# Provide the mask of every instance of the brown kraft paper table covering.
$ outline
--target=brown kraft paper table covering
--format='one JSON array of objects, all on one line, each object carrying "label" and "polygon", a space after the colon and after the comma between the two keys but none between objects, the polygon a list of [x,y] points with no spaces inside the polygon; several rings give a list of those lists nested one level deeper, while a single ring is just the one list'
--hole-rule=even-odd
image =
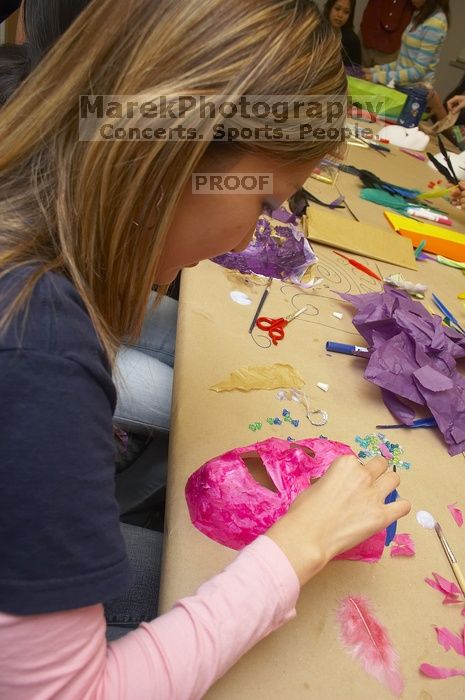
[{"label": "brown kraft paper table covering", "polygon": [[[335,255],[328,246],[314,245],[320,260],[314,272],[325,279],[322,287],[309,293],[289,284],[274,282],[262,313],[272,317],[284,316],[307,303],[310,310],[287,327],[285,339],[276,347],[259,347],[247,331],[264,287],[246,284],[236,275],[208,261],[183,273],[180,299],[174,387],[164,560],[160,612],[168,610],[177,599],[194,593],[205,580],[222,570],[237,554],[207,538],[191,525],[183,492],[188,476],[207,460],[230,449],[272,436],[303,438],[322,434],[356,447],[354,437],[375,431],[375,424],[396,423],[383,404],[379,389],[363,379],[364,359],[325,353],[326,340],[364,345],[352,325],[353,308],[338,298],[332,290],[361,293],[380,289],[380,284]],[[465,669],[465,659],[437,645],[433,624],[458,632],[465,621],[457,607],[441,605],[442,596],[423,582],[434,570],[453,581],[453,575],[434,532],[422,529],[415,521],[416,510],[430,510],[441,523],[459,561],[465,568],[465,544],[463,534],[449,515],[447,504],[457,501],[465,508],[465,456],[450,457],[438,431],[426,430],[385,431],[390,438],[402,445],[412,468],[401,473],[401,495],[412,501],[412,513],[399,524],[398,531],[412,534],[417,552],[415,558],[390,558],[387,550],[378,565],[341,561],[331,563],[301,591],[295,619],[256,646],[207,693],[208,700],[285,700],[386,700],[393,696],[351,659],[338,641],[335,614],[336,603],[347,594],[363,595],[371,599],[398,652],[407,687],[402,697],[408,700],[454,700],[465,695],[464,678],[433,681],[419,675],[420,662]],[[313,408],[320,407],[329,412],[329,423],[320,429],[305,420],[302,405],[277,401],[276,390],[216,393],[208,389],[241,366],[290,362],[302,376]],[[463,324],[464,310],[456,295],[465,291],[465,277],[460,270],[453,270],[433,262],[419,263],[417,273],[355,256],[383,276],[401,271],[411,281],[429,284],[425,303],[430,304],[431,292],[436,292]],[[424,164],[392,148],[394,154],[385,159],[373,152],[351,147],[347,159],[349,163],[372,170],[384,178],[404,186],[424,189],[435,174]],[[359,179],[342,173],[337,183],[362,221],[387,229],[382,208],[358,199]],[[286,405],[300,421],[299,427],[268,425],[265,418],[278,416]],[[313,193],[330,202],[335,189],[312,179],[308,181]],[[235,304],[228,295],[234,290],[244,291],[253,299],[250,307]],[[457,229],[465,231],[465,215],[441,202],[441,207],[451,212]],[[342,226],[348,212],[334,213],[334,226]],[[264,426],[259,433],[250,432],[248,424],[260,420]],[[330,384],[326,394],[315,386],[318,381]],[[266,344],[262,333],[254,332],[258,344]],[[333,311],[343,312],[343,320],[333,318]]]}]

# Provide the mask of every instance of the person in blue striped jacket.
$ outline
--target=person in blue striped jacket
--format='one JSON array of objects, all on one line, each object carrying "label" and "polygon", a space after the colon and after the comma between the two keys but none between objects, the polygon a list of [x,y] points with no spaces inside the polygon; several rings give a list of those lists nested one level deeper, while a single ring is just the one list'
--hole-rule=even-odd
[{"label": "person in blue striped jacket", "polygon": [[365,78],[374,82],[392,86],[407,87],[420,84],[432,87],[434,83],[435,72],[439,63],[440,53],[447,34],[450,22],[450,15],[449,0],[411,0],[416,10],[410,24],[403,34],[400,52],[396,61],[388,64],[376,66],[365,70]]}]

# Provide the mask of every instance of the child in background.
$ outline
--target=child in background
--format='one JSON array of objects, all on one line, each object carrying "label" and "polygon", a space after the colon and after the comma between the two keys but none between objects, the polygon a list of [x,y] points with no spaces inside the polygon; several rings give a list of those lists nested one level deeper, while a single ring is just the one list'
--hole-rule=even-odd
[{"label": "child in background", "polygon": [[[199,698],[249,647],[294,616],[298,590],[335,556],[406,514],[411,506],[403,500],[386,505],[385,498],[400,482],[381,457],[362,465],[354,456],[338,459],[323,478],[296,499],[288,513],[263,536],[243,550],[225,571],[203,585],[197,594],[178,602],[170,612],[107,645],[103,604],[127,593],[131,577],[119,526],[115,497],[112,421],[116,395],[110,371],[123,338],[139,336],[153,284],[163,289],[183,268],[232,249],[245,248],[263,205],[262,194],[194,196],[191,185],[193,172],[274,173],[274,197],[283,202],[334,145],[323,140],[298,140],[301,123],[293,117],[283,126],[284,139],[216,144],[205,139],[81,141],[78,136],[79,95],[137,96],[190,95],[223,95],[345,95],[346,83],[338,42],[314,5],[284,0],[157,0],[94,0],[39,64],[0,112],[0,375],[1,389],[0,532],[0,697],[17,700],[53,697],[63,700]],[[190,124],[185,114],[176,116],[176,126]],[[259,128],[264,123],[251,115],[248,127]],[[219,112],[212,128],[224,120]]]},{"label": "child in background", "polygon": [[412,21],[403,34],[400,52],[396,61],[365,70],[365,78],[376,83],[401,87],[408,87],[420,84],[432,87],[442,47],[447,35],[450,19],[449,0],[411,0],[415,10]]},{"label": "child in background", "polygon": [[362,49],[363,63],[364,67],[386,64],[396,61],[400,49],[403,32],[410,23],[414,9],[411,0],[368,0],[363,15],[361,23]]},{"label": "child in background", "polygon": [[360,66],[362,61],[361,43],[359,38],[354,31],[353,27],[356,4],[356,0],[327,0],[323,11],[324,15],[335,29],[341,31],[341,37],[343,61],[346,66]]}]

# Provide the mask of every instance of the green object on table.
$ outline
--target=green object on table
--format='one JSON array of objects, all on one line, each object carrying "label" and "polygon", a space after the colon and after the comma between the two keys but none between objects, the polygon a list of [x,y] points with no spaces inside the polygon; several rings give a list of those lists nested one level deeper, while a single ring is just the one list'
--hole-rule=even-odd
[{"label": "green object on table", "polygon": [[[415,208],[415,203],[407,200],[399,195],[390,194],[389,192],[375,188],[363,188],[360,192],[360,197],[363,199],[398,212],[403,213],[401,214],[418,222],[418,218],[413,216],[408,213],[408,209]],[[433,208],[434,207],[422,205],[421,209],[427,209],[433,212],[438,211]]]},{"label": "green object on table", "polygon": [[454,268],[458,269],[465,270],[465,263],[453,260],[437,254],[436,258],[438,262],[444,265]]},{"label": "green object on table", "polygon": [[377,84],[369,81],[349,76],[348,79],[348,94],[354,105],[359,106],[371,113],[374,114],[396,120],[400,115],[407,99],[407,94],[380,84]]},{"label": "green object on table", "polygon": [[417,247],[414,254],[416,259],[418,259],[426,245],[427,241],[423,239]]},{"label": "green object on table", "polygon": [[412,203],[407,201],[402,197],[398,195],[394,195],[382,190],[374,188],[363,188],[360,192],[360,197],[365,200],[386,207],[390,208],[402,213],[406,213],[407,209],[412,206]]}]

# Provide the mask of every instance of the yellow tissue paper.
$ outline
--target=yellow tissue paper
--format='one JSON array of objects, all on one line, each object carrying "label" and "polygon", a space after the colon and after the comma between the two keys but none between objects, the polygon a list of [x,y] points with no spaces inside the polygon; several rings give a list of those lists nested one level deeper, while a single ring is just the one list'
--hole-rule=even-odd
[{"label": "yellow tissue paper", "polygon": [[253,366],[240,368],[231,373],[228,378],[210,387],[211,390],[218,392],[229,391],[233,390],[248,391],[258,389],[294,388],[301,389],[305,383],[303,379],[297,371],[291,365],[287,364],[276,363],[268,366]]}]

